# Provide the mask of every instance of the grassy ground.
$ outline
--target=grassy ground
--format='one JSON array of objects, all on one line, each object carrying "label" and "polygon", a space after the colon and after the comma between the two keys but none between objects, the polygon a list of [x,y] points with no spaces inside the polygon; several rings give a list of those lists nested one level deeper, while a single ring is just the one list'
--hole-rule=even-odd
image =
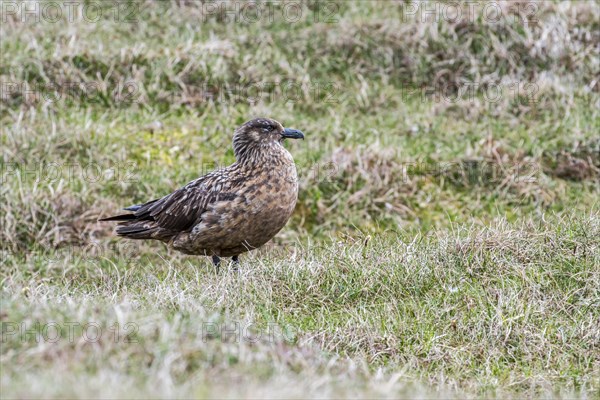
[{"label": "grassy ground", "polygon": [[[231,397],[570,397],[593,398],[600,392],[600,189],[599,6],[597,2],[482,3],[454,20],[449,3],[347,2],[204,3],[176,2],[88,3],[88,9],[59,5],[63,20],[45,3],[27,3],[35,11],[25,16],[22,3],[3,4],[1,32],[1,137],[0,268],[2,337],[0,357],[2,397]],[[160,243],[134,243],[115,240],[111,226],[95,221],[129,204],[161,196],[216,166],[232,162],[231,133],[238,124],[260,114],[306,132],[305,142],[288,144],[298,166],[302,189],[296,211],[285,229],[263,249],[243,256],[241,272],[215,275],[208,260],[172,253]]]}]

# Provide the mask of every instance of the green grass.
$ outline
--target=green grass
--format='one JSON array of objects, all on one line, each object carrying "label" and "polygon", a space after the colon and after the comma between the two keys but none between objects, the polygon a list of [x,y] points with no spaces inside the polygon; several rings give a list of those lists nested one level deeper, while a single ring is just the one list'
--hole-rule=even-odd
[{"label": "green grass", "polygon": [[[273,17],[254,22],[216,13],[204,16],[198,2],[141,3],[134,24],[112,19],[109,3],[101,22],[22,22],[11,16],[0,27],[1,135],[0,268],[1,376],[2,397],[386,397],[390,398],[539,397],[595,398],[600,390],[600,215],[598,210],[600,167],[598,92],[599,7],[597,2],[537,3],[535,23],[526,24],[510,15],[511,3],[498,3],[506,17],[494,25],[481,18],[459,22],[421,20],[400,3],[358,1],[302,5],[302,17],[291,23],[281,16],[283,4],[272,4]],[[133,243],[115,239],[111,226],[96,221],[122,207],[161,196],[218,165],[232,163],[231,134],[237,125],[260,114],[306,132],[306,141],[288,144],[298,166],[300,181],[299,203],[287,227],[265,248],[243,256],[240,273],[215,274],[208,259],[178,255],[159,243]],[[35,97],[25,89],[6,89],[12,83],[40,89]],[[465,82],[479,85],[473,96],[462,94]],[[495,102],[488,99],[495,84],[503,89]],[[44,101],[49,97],[58,85],[62,95],[57,101]],[[51,341],[55,326],[62,327],[61,337]],[[124,86],[135,89],[133,95],[122,94]]]}]

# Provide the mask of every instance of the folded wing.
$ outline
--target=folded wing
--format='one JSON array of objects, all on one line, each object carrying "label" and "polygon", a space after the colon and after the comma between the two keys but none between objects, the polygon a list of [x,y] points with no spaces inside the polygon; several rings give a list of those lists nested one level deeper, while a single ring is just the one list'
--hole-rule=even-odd
[{"label": "folded wing", "polygon": [[179,233],[189,231],[202,220],[202,215],[212,202],[231,197],[231,182],[223,178],[222,174],[212,173],[191,182],[185,186],[162,198],[150,201],[141,205],[130,206],[125,209],[134,213],[124,214],[103,219],[99,221],[121,221],[116,231],[118,235],[133,239],[155,239],[168,241]]}]

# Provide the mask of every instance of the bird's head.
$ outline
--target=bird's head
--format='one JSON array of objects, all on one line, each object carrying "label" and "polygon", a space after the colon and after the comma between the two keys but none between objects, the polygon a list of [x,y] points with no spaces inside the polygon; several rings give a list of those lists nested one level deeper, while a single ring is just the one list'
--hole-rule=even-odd
[{"label": "bird's head", "polygon": [[266,151],[274,146],[280,146],[283,141],[287,138],[292,139],[304,139],[304,134],[300,131],[295,129],[285,128],[276,120],[265,118],[257,118],[246,122],[237,129],[234,134],[233,141],[234,153],[237,159],[239,160],[250,154],[262,151]]}]

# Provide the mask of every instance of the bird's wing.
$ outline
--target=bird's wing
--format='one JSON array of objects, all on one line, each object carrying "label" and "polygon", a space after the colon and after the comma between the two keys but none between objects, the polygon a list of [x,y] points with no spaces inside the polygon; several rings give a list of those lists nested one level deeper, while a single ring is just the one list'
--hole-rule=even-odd
[{"label": "bird's wing", "polygon": [[221,170],[208,174],[189,183],[183,187],[164,197],[144,204],[133,214],[136,220],[147,221],[153,221],[155,227],[173,231],[185,231],[191,228],[200,221],[203,214],[211,203],[231,197],[232,181],[225,179],[225,171]]},{"label": "bird's wing", "polygon": [[168,195],[162,198],[150,201],[141,205],[132,206],[125,209],[135,212],[103,219],[105,221],[120,221],[117,234],[135,239],[153,238],[163,240],[167,240],[178,233],[190,230],[202,220],[202,214],[206,212],[212,203],[223,201],[232,201],[239,197],[237,193],[240,185],[244,183],[244,176],[238,171],[230,171],[231,167],[214,171],[197,179]]}]

